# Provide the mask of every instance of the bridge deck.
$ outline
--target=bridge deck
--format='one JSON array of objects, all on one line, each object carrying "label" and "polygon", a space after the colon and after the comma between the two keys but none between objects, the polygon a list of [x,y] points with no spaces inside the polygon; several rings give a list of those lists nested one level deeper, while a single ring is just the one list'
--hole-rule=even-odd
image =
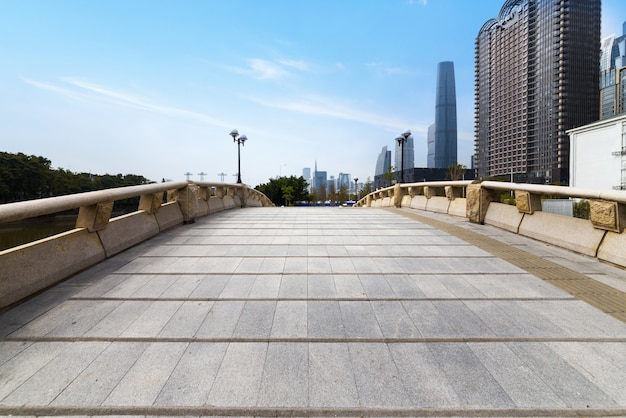
[{"label": "bridge deck", "polygon": [[[599,301],[591,305],[550,283],[584,276],[588,295],[597,294],[597,287],[613,289],[618,312],[626,286],[626,272],[584,257],[490,227],[469,224],[465,220],[407,210],[324,208],[252,208],[222,212],[167,232],[74,277],[0,316],[0,415],[341,415],[501,415],[626,415],[626,325],[614,308],[603,309]],[[490,247],[478,243],[480,236],[492,243]]]}]

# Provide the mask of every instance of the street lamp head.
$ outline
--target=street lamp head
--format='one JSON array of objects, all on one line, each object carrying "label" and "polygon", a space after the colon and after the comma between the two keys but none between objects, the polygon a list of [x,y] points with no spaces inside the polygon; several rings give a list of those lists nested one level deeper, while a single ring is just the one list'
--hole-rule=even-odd
[{"label": "street lamp head", "polygon": [[238,140],[239,140],[242,145],[242,147],[247,139],[247,136],[245,134],[241,134],[243,135],[240,135]]},{"label": "street lamp head", "polygon": [[398,145],[400,145],[405,141],[405,137],[401,136],[399,136],[396,138],[395,139],[398,143]]},{"label": "street lamp head", "polygon": [[406,139],[411,135],[411,131],[407,129],[408,130],[406,130],[400,135]]},{"label": "street lamp head", "polygon": [[358,181],[358,177],[355,177],[354,180],[356,184]]},{"label": "street lamp head", "polygon": [[230,136],[234,137],[233,138],[234,143],[235,142],[237,137],[239,136],[238,130],[234,129],[230,132]]}]

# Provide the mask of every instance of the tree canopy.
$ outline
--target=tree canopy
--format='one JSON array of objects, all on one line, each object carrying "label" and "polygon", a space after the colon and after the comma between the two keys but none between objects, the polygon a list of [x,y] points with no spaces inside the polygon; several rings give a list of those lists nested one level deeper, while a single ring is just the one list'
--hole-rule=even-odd
[{"label": "tree canopy", "polygon": [[62,168],[52,169],[50,160],[42,156],[28,155],[22,153],[14,154],[0,151],[0,203],[6,203],[82,192],[149,183],[151,182],[143,176],[133,174],[99,175],[88,173],[74,173]]},{"label": "tree canopy", "polygon": [[310,201],[310,197],[308,189],[308,182],[301,176],[299,177],[291,176],[289,177],[279,177],[275,179],[270,179],[268,183],[261,184],[255,187],[255,189],[263,193],[277,206],[290,205],[294,202],[306,202]]}]

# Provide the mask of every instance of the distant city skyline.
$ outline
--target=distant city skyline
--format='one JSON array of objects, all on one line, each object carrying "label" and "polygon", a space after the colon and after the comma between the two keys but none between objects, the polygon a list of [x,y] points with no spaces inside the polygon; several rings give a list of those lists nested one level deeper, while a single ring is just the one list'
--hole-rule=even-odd
[{"label": "distant city skyline", "polygon": [[[186,179],[199,180],[203,172],[205,181],[236,182],[237,149],[228,133],[235,128],[249,139],[241,149],[241,181],[254,186],[280,175],[297,175],[317,157],[330,174],[348,173],[364,182],[374,179],[376,157],[384,145],[393,150],[396,136],[408,128],[413,132],[416,167],[427,167],[427,132],[435,117],[436,65],[443,61],[454,61],[457,99],[458,161],[469,166],[474,149],[474,41],[484,21],[498,15],[505,0],[398,0],[363,2],[339,2],[332,0],[309,2],[277,2],[192,0],[178,3],[111,0],[103,2],[28,0],[3,0],[0,4],[0,95],[0,151],[46,156],[54,168],[101,174],[139,174],[153,181]],[[626,13],[623,0],[602,0],[602,36],[621,33]]]}]

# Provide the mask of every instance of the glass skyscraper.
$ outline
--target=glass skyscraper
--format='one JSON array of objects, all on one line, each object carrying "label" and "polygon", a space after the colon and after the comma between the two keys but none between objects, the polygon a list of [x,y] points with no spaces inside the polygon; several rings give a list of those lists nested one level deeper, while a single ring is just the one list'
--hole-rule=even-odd
[{"label": "glass skyscraper", "polygon": [[618,115],[626,113],[626,21],[623,25],[623,33],[620,37],[610,36],[602,41],[600,68],[600,119],[606,119]]},{"label": "glass skyscraper", "polygon": [[475,43],[475,155],[476,173],[479,178],[514,176],[515,181],[567,183],[569,175],[569,139],[566,130],[598,120],[599,96],[600,20],[601,0],[506,0],[497,18],[488,20],[479,31]]},{"label": "glass skyscraper", "polygon": [[457,164],[457,124],[456,101],[454,69],[453,62],[446,61],[438,63],[437,79],[435,121],[434,140],[434,168],[445,168]]}]

